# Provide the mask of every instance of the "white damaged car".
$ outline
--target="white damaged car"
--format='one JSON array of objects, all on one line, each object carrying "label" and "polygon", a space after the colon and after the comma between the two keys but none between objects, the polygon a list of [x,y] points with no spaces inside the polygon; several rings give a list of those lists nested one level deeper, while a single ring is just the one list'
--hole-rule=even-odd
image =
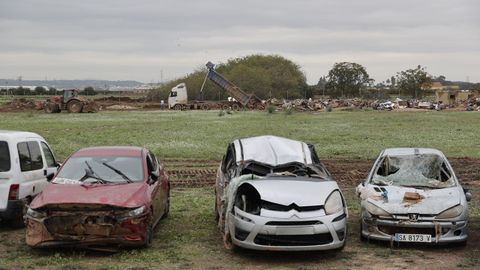
[{"label": "white damaged car", "polygon": [[381,240],[395,242],[449,243],[454,242],[466,243],[468,234],[468,207],[467,203],[471,198],[471,193],[462,188],[451,166],[443,153],[435,149],[417,148],[391,148],[383,151],[376,160],[366,180],[357,187],[357,194],[361,199],[361,238],[366,239]]},{"label": "white damaged car", "polygon": [[224,237],[225,247],[230,248],[237,246],[250,249],[265,250],[290,250],[294,251],[341,249],[345,244],[347,224],[347,210],[344,198],[337,184],[320,161],[313,146],[302,142],[274,136],[260,136],[236,140],[230,144],[218,170],[215,189],[216,195],[215,210],[219,225]]}]

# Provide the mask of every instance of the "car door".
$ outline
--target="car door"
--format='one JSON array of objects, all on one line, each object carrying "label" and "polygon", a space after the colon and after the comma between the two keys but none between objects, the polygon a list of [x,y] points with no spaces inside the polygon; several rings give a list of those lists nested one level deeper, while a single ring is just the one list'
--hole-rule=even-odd
[{"label": "car door", "polygon": [[147,152],[146,159],[148,176],[149,180],[149,185],[150,185],[149,189],[151,193],[151,201],[153,212],[153,220],[155,224],[158,221],[162,214],[163,210],[161,202],[162,196],[162,195],[160,191],[160,178],[156,181],[151,181],[151,172],[154,171],[158,173],[158,164],[154,163],[152,156],[150,152]]},{"label": "car door", "polygon": [[167,173],[162,163],[158,161],[154,154],[150,151],[150,155],[153,165],[155,165],[159,168],[155,169],[158,171],[159,175],[159,180],[158,178],[159,184],[160,200],[161,210],[162,208],[161,215],[163,216],[166,204],[167,204],[169,188],[169,178]]},{"label": "car door", "polygon": [[223,224],[225,216],[225,207],[224,196],[225,190],[231,179],[236,176],[236,165],[234,144],[233,143],[228,146],[227,151],[222,161],[219,172],[217,176],[216,195],[216,206],[219,213],[218,214],[219,219],[219,224]]},{"label": "car door", "polygon": [[18,157],[19,155],[20,171],[21,181],[19,193],[19,199],[22,199],[28,196],[34,196],[42,191],[47,182],[45,174],[45,170],[46,168],[40,146],[39,141],[35,139],[27,139],[27,140],[18,142],[17,145]]}]

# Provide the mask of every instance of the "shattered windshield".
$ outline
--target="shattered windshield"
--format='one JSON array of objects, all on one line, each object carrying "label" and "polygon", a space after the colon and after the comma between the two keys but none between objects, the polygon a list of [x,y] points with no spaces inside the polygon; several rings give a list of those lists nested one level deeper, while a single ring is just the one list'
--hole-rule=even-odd
[{"label": "shattered windshield", "polygon": [[434,154],[419,154],[417,155],[409,155],[385,156],[379,164],[371,180],[372,183],[378,185],[389,185],[414,187],[441,188],[450,187],[455,185],[452,174],[442,157]]},{"label": "shattered windshield", "polygon": [[73,157],[67,160],[53,182],[59,184],[74,184],[97,183],[101,184],[112,183],[127,183],[144,181],[142,159],[139,157],[119,157],[105,156],[103,157]]}]

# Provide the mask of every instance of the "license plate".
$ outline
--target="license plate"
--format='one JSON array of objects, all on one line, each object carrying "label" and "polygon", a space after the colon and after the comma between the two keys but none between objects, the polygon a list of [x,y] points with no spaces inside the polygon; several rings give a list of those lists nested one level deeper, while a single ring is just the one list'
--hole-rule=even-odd
[{"label": "license plate", "polygon": [[396,233],[395,236],[395,241],[400,242],[423,242],[430,243],[432,239],[431,240],[432,236],[428,234],[404,234]]}]

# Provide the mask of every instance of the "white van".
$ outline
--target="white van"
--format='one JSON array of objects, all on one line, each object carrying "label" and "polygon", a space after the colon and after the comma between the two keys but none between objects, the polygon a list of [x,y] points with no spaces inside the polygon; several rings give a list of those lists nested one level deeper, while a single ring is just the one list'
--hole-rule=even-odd
[{"label": "white van", "polygon": [[28,204],[36,195],[40,193],[47,184],[47,176],[51,179],[57,170],[58,164],[48,144],[42,137],[37,134],[29,132],[0,130],[0,219],[6,220],[10,221],[13,226],[21,226],[23,223],[23,212],[25,204]]}]

